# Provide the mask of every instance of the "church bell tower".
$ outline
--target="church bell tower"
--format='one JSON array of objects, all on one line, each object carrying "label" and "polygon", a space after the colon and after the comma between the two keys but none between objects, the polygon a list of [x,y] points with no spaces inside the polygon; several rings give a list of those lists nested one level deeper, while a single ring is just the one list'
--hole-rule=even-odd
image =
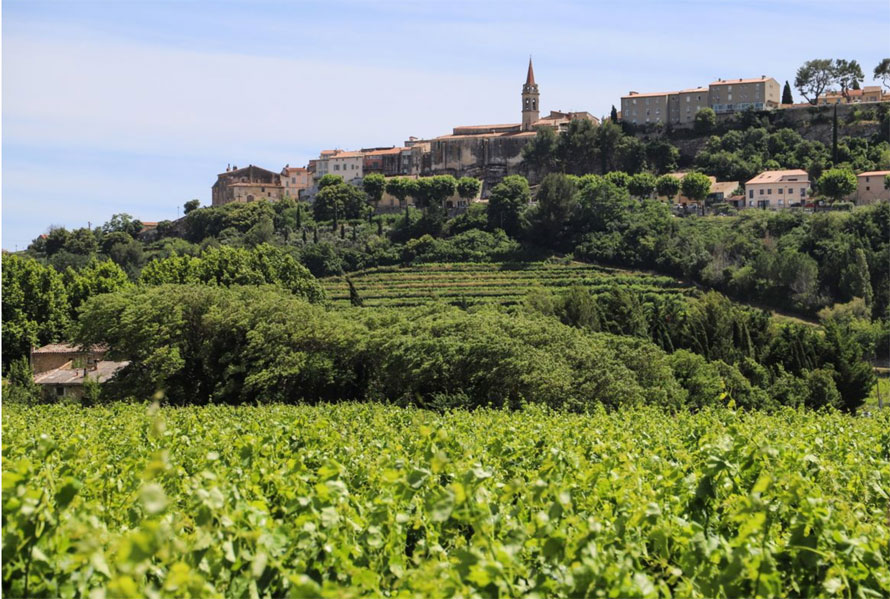
[{"label": "church bell tower", "polygon": [[534,123],[539,119],[539,95],[538,86],[535,82],[532,60],[530,56],[526,81],[522,88],[522,131],[531,131]]}]

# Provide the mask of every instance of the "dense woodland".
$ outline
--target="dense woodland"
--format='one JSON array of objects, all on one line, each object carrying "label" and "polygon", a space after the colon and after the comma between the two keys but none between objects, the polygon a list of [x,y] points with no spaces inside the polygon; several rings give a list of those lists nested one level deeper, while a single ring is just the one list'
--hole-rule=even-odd
[{"label": "dense woodland", "polygon": [[[710,138],[694,161],[701,170],[680,180],[656,175],[675,168],[676,152],[664,138],[642,141],[610,123],[588,132],[580,121],[558,136],[541,131],[525,152],[528,168],[547,173],[533,190],[523,176],[509,176],[491,190],[489,199],[450,219],[441,202],[456,192],[469,199],[478,192],[479,181],[440,176],[415,181],[369,177],[361,190],[328,176],[314,206],[289,199],[203,208],[189,201],[184,218],[145,233],[140,222],[122,213],[93,230],[53,227],[22,253],[3,257],[3,366],[8,379],[25,399],[34,396],[23,360],[30,347],[61,339],[108,344],[114,357],[133,361],[114,385],[107,385],[104,397],[146,397],[161,389],[171,404],[378,399],[428,406],[516,406],[529,401],[581,411],[594,403],[612,406],[644,403],[693,408],[726,401],[751,408],[784,405],[832,406],[855,411],[874,385],[870,361],[885,359],[890,342],[890,208],[887,204],[823,213],[746,211],[732,215],[678,218],[653,194],[702,196],[709,173],[741,179],[762,168],[805,165],[810,171],[870,168],[890,160],[887,141],[841,140],[837,162],[819,142],[805,142],[794,131],[750,127]],[[531,292],[518,306],[474,308],[361,309],[357,293],[351,309],[333,308],[316,278],[376,267],[443,262],[526,262],[550,257],[659,272],[697,285],[702,291],[692,297],[652,296],[617,281],[605,294],[573,287],[559,292]],[[820,320],[821,326],[778,322],[753,304]],[[384,189],[405,202],[398,214],[373,215]]]}]

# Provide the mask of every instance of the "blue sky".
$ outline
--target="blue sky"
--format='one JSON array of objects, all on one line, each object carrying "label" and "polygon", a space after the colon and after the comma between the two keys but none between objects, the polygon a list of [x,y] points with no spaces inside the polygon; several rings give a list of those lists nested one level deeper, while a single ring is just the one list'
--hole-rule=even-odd
[{"label": "blue sky", "polygon": [[826,57],[854,58],[862,64],[868,84],[877,61],[890,54],[890,1],[661,2],[655,1],[589,2],[455,1],[251,2],[2,0],[2,248],[21,249],[51,225],[74,227],[100,224],[121,211],[149,221],[177,218],[183,203],[194,197],[209,205],[211,184],[228,163],[279,169],[286,163],[302,166],[322,149],[398,145],[410,136],[425,137],[445,134],[455,125],[517,122],[528,54],[533,54],[542,109],[585,110],[602,116],[630,89],[644,92],[706,85],[717,78],[771,76],[784,83],[806,59]]}]

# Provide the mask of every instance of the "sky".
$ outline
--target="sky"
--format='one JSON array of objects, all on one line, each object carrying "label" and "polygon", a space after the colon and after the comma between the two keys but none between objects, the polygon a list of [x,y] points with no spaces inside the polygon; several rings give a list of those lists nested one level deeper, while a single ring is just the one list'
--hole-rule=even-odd
[{"label": "sky", "polygon": [[184,203],[194,197],[209,205],[212,184],[227,165],[257,165],[277,171],[285,165],[302,166],[323,149],[401,145],[409,136],[434,137],[461,125],[520,122],[520,93],[531,54],[543,110],[582,110],[604,116],[630,90],[645,92],[704,86],[718,78],[772,76],[784,84],[804,61],[816,58],[858,59],[870,85],[873,67],[890,53],[890,0],[700,1],[525,2],[520,0],[268,2],[143,0],[2,0],[2,249],[20,250],[51,226],[98,226],[120,212],[149,222],[179,217]]}]

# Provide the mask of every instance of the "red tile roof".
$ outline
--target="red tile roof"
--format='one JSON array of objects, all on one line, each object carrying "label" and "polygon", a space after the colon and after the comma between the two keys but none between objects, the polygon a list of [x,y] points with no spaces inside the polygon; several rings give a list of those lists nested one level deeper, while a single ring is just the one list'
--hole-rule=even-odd
[{"label": "red tile roof", "polygon": [[741,78],[729,80],[720,80],[710,83],[711,86],[725,85],[740,84],[762,82],[773,80],[773,78],[763,76],[765,77],[753,78],[749,78],[745,79]]}]

